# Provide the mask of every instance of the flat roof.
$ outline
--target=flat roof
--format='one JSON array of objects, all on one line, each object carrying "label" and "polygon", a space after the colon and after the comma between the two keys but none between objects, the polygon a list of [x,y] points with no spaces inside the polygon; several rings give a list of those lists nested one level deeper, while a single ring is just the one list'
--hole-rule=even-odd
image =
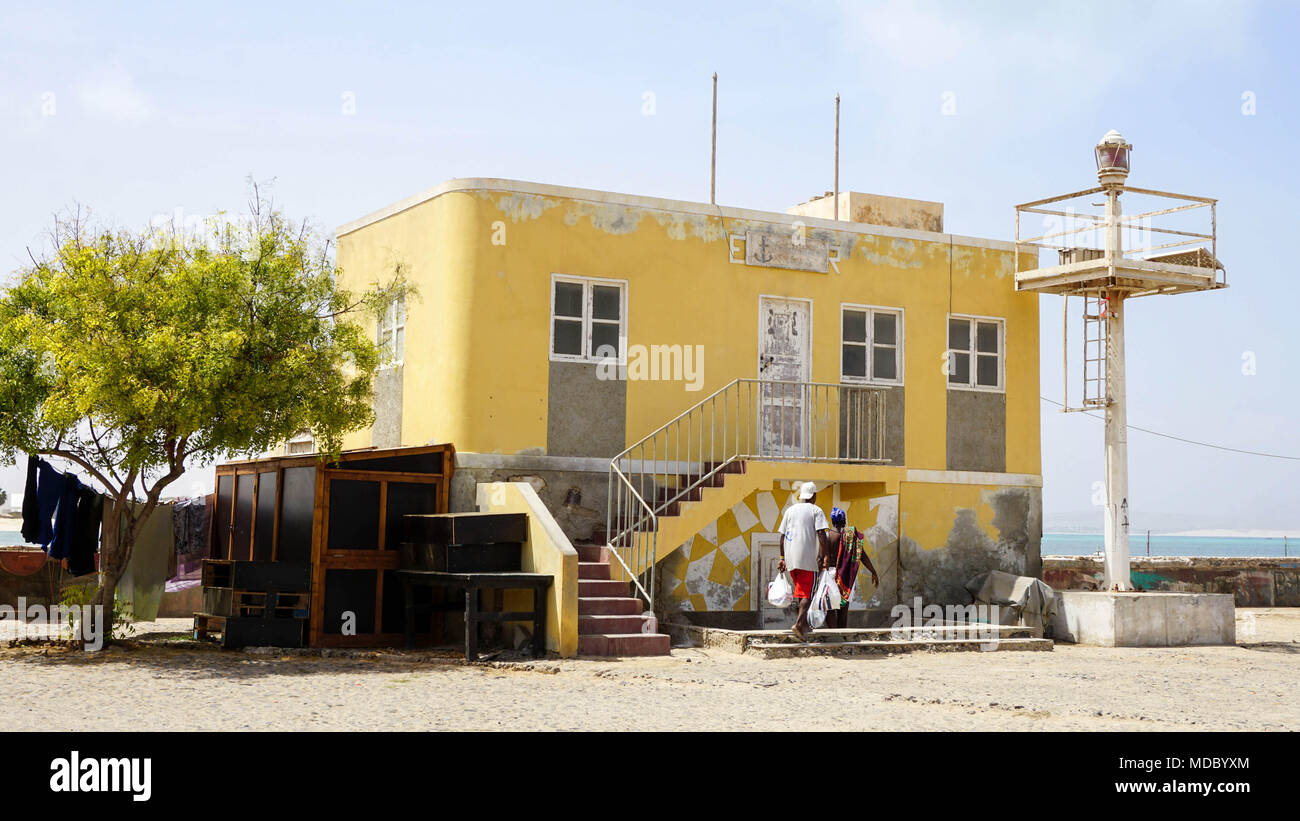
[{"label": "flat roof", "polygon": [[883,236],[1008,251],[1016,250],[1015,242],[827,219],[677,200],[496,178],[458,178],[446,181],[423,192],[399,201],[337,228],[335,237],[341,237],[398,214],[448,193],[484,191],[508,194],[524,194],[644,208],[651,210],[727,218],[792,226],[797,222],[809,227],[876,236]]}]

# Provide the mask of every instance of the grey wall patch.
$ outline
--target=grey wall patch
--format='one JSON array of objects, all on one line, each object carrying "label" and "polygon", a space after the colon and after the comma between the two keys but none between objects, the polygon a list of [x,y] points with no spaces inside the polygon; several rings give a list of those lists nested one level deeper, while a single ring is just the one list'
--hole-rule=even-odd
[{"label": "grey wall patch", "polygon": [[547,455],[613,458],[626,447],[626,381],[619,379],[599,380],[596,364],[551,361],[549,365],[547,416]]},{"label": "grey wall patch", "polygon": [[379,448],[401,447],[403,386],[403,366],[382,369],[374,374],[373,407],[375,419],[372,429],[372,446]]},{"label": "grey wall patch", "polygon": [[947,469],[988,472],[1005,472],[1006,458],[1006,394],[985,391],[951,390],[947,392]]},{"label": "grey wall patch", "polygon": [[994,526],[999,531],[996,539],[989,537],[978,524],[976,509],[957,508],[953,525],[942,547],[927,549],[905,536],[900,541],[899,601],[907,602],[914,596],[921,596],[925,603],[966,604],[972,599],[964,585],[977,575],[994,569],[1022,576],[1041,577],[1041,488],[1001,488],[984,492],[984,499],[994,510]]}]

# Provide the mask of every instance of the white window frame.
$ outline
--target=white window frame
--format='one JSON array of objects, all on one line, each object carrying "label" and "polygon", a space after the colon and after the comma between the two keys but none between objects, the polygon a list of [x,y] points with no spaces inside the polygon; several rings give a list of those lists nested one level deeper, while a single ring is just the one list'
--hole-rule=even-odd
[{"label": "white window frame", "polygon": [[[389,304],[382,315],[377,320],[377,335],[376,339],[381,355],[380,368],[394,368],[402,365],[404,360],[405,334],[405,298],[403,295]],[[402,351],[397,350],[397,330],[403,331]]]},{"label": "white window frame", "polygon": [[[897,307],[851,303],[840,303],[840,346],[839,359],[840,381],[844,383],[899,386],[904,384],[904,309]],[[882,379],[874,377],[874,315],[878,313],[888,313],[896,316],[896,339],[895,348],[897,377],[893,379]],[[866,312],[867,316],[866,325],[866,341],[861,343],[845,341],[843,327],[844,313],[848,311]],[[866,350],[865,362],[868,373],[866,377],[844,374],[843,349],[846,344],[863,346]]]},{"label": "white window frame", "polygon": [[[591,350],[592,325],[597,324],[614,325],[613,321],[593,318],[594,298],[594,286],[618,287],[619,291],[618,350],[618,365],[626,365],[628,310],[628,282],[623,280],[552,273],[548,313],[548,353],[550,361],[576,362],[598,364],[605,361]],[[582,352],[578,354],[556,354],[554,346],[556,288],[558,283],[576,284],[583,286],[582,309]],[[577,317],[559,317],[573,322]]]},{"label": "white window frame", "polygon": [[[949,313],[944,326],[945,344],[949,359],[949,372],[943,376],[948,389],[1000,393],[1006,393],[1006,318],[1000,317]],[[976,322],[992,322],[998,325],[998,383],[995,387],[976,384],[977,358],[980,354],[976,350]],[[970,327],[969,339],[970,349],[958,350],[950,347],[949,324],[950,320],[967,320]],[[969,383],[965,384],[952,383],[951,376],[954,366],[954,353],[968,353],[971,357],[969,372]]]}]

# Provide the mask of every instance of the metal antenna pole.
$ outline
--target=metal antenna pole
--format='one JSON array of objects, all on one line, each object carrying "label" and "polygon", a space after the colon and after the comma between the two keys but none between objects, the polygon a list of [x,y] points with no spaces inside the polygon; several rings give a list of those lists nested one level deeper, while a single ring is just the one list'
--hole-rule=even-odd
[{"label": "metal antenna pole", "polygon": [[[1105,590],[1132,590],[1130,565],[1125,363],[1124,336],[1125,292],[1112,288],[1107,292],[1106,377],[1105,450],[1106,477],[1105,546]],[[1108,187],[1106,208],[1107,240],[1106,252],[1110,281],[1114,281],[1115,265],[1122,256],[1120,221],[1119,187]]]},{"label": "metal antenna pole", "polygon": [[712,112],[711,147],[710,186],[710,204],[716,204],[716,145],[717,123],[717,74],[715,71],[712,77],[713,83]]},{"label": "metal antenna pole", "polygon": [[840,220],[839,197],[839,153],[840,95],[837,93],[835,97],[835,128],[834,151],[834,220]]}]

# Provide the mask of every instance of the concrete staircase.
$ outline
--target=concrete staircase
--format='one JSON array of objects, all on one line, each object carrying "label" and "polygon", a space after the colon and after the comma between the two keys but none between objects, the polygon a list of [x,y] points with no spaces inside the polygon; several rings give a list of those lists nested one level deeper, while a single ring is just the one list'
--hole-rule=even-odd
[{"label": "concrete staircase", "polygon": [[579,598],[578,602],[579,624],[579,655],[604,657],[669,655],[671,640],[667,634],[646,632],[648,627],[644,604],[640,599],[629,595],[629,582],[611,580],[610,558],[607,546],[596,544],[574,544],[579,556]]},{"label": "concrete staircase", "polygon": [[789,631],[748,631],[742,640],[741,652],[760,655],[765,658],[783,658],[804,656],[882,654],[917,652],[945,652],[1052,651],[1054,644],[1051,640],[1043,638],[1041,629],[1015,626],[981,625],[977,627],[952,625],[898,628],[824,629],[814,631],[806,641],[801,641]]}]

